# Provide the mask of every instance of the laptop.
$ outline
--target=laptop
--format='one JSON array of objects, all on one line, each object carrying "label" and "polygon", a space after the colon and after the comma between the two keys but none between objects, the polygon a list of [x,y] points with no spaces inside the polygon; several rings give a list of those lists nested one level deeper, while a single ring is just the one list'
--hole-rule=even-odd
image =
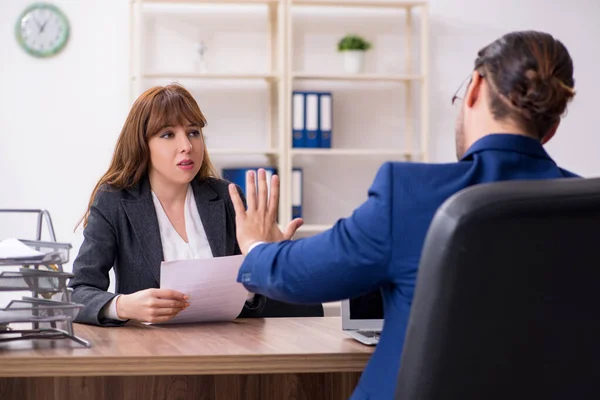
[{"label": "laptop", "polygon": [[356,340],[364,344],[373,346],[377,344],[383,327],[383,301],[380,290],[379,290],[350,299],[342,300],[341,305],[342,327],[344,333]]}]

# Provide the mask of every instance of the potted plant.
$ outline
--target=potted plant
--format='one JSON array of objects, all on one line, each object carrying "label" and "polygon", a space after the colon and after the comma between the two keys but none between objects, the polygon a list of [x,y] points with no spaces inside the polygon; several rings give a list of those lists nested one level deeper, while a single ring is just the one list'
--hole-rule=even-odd
[{"label": "potted plant", "polygon": [[372,47],[371,43],[370,43],[360,36],[353,34],[348,34],[341,39],[338,43],[338,51],[343,53],[344,57],[344,64],[346,72],[351,73],[358,73],[364,71],[364,53]]}]

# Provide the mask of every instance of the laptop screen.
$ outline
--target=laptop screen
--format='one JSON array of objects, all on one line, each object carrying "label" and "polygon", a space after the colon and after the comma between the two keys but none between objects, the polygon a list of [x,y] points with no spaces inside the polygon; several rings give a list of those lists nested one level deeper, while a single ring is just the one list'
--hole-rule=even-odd
[{"label": "laptop screen", "polygon": [[380,289],[372,292],[349,300],[350,320],[359,320],[384,319],[383,302]]}]

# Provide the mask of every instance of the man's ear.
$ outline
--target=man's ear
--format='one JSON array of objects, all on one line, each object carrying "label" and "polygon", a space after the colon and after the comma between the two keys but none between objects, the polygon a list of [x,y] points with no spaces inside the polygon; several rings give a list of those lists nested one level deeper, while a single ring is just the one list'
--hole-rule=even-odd
[{"label": "man's ear", "polygon": [[560,124],[560,120],[555,123],[541,140],[541,144],[543,145],[547,143],[555,134]]},{"label": "man's ear", "polygon": [[483,78],[476,69],[472,74],[471,82],[468,87],[467,92],[465,96],[465,106],[472,108],[477,101],[482,98],[482,92],[481,88],[482,86]]}]

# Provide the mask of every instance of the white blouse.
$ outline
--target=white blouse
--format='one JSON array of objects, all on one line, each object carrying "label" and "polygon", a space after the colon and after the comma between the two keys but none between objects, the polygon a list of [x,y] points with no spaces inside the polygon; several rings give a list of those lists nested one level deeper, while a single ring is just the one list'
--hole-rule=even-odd
[{"label": "white blouse", "polygon": [[155,193],[151,192],[157,216],[161,239],[164,261],[170,261],[186,259],[204,259],[213,257],[203,225],[196,204],[191,185],[189,185],[186,196],[184,209],[185,219],[185,224],[188,241],[187,244],[174,228]]},{"label": "white blouse", "polygon": [[[185,259],[201,259],[212,258],[213,254],[211,249],[200,217],[191,185],[188,185],[184,208],[185,224],[188,242],[184,241],[174,228],[155,193],[151,192],[158,221],[163,253],[164,261],[171,261]],[[123,320],[117,317],[116,302],[119,295],[113,298],[102,310],[102,315],[106,318],[117,320]]]}]

